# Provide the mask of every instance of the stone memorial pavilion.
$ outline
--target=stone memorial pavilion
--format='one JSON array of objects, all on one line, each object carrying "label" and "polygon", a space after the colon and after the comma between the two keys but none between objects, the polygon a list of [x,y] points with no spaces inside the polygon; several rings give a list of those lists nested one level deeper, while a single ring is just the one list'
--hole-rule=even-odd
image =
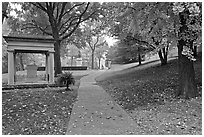
[{"label": "stone memorial pavilion", "polygon": [[[46,67],[46,80],[49,84],[53,84],[54,82],[54,40],[52,37],[44,36],[38,36],[24,35],[14,36],[10,35],[12,36],[3,36],[8,45],[7,47],[8,55],[8,85],[14,85],[16,82],[16,54],[19,53],[42,53],[46,55]],[[32,75],[35,75],[35,70],[37,74],[37,72],[36,68],[31,67],[30,69],[29,67],[27,68],[32,70],[33,71],[27,70],[28,71],[32,72],[31,76]],[[29,75],[28,78],[30,77]]]}]

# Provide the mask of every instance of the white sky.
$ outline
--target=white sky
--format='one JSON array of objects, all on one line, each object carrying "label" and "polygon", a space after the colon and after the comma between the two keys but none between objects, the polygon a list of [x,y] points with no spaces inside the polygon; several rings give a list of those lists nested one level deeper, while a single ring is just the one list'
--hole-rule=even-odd
[{"label": "white sky", "polygon": [[[10,3],[11,8],[19,10],[21,10],[21,5],[17,5],[17,4]],[[15,18],[17,16],[15,12],[16,11],[10,11],[10,15],[14,16]]]},{"label": "white sky", "polygon": [[108,37],[108,36],[105,38],[109,46],[109,47],[114,45],[115,42],[119,40],[112,38],[114,37]]}]

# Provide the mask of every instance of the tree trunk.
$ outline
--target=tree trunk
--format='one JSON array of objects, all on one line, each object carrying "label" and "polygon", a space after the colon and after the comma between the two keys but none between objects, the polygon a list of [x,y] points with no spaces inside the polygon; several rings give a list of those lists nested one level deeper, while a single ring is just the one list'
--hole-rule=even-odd
[{"label": "tree trunk", "polygon": [[196,57],[197,57],[197,46],[196,45],[192,46],[194,47],[193,50],[193,56]]},{"label": "tree trunk", "polygon": [[102,58],[98,58],[99,60],[99,69],[102,69],[100,67],[101,59]]},{"label": "tree trunk", "polygon": [[194,42],[194,40],[192,40],[188,43],[190,43],[190,49],[192,50],[194,58],[195,57],[197,56],[197,46],[193,44]]},{"label": "tree trunk", "polygon": [[138,57],[139,65],[143,64],[141,62],[141,56],[139,52]]},{"label": "tree trunk", "polygon": [[6,11],[7,11],[8,6],[9,2],[2,2],[2,24],[4,20],[4,18],[8,18]]},{"label": "tree trunk", "polygon": [[94,69],[94,51],[92,51],[92,64],[91,68]]},{"label": "tree trunk", "polygon": [[[159,50],[158,54],[160,59],[161,63],[162,66],[167,64],[167,54],[165,53],[165,49],[163,47],[163,55],[162,54],[162,50]],[[164,55],[164,57],[162,56]]]},{"label": "tree trunk", "polygon": [[183,45],[180,45],[184,42],[179,42],[178,49],[179,53],[178,57],[179,65],[179,91],[177,92],[177,96],[182,96],[187,99],[190,98],[197,96],[198,94],[196,86],[195,77],[195,73],[193,63],[194,62],[190,60],[185,56],[180,53],[182,53]]},{"label": "tree trunk", "polygon": [[67,91],[69,88],[69,82],[67,80],[66,83]]},{"label": "tree trunk", "polygon": [[138,57],[139,65],[143,64],[141,62],[141,61],[140,48],[139,46],[138,48]]},{"label": "tree trunk", "polygon": [[164,59],[167,65],[167,60],[168,50],[168,46],[166,47],[164,47],[163,50]]},{"label": "tree trunk", "polygon": [[[165,47],[159,50],[158,54],[160,59],[161,63],[162,66],[167,64],[167,55],[168,51],[168,47],[169,46],[167,46],[165,51]],[[159,46],[159,41],[156,41],[154,37],[152,37],[152,39],[157,46]],[[162,52],[163,50],[163,54],[162,56]],[[164,54],[164,58],[163,56]]]},{"label": "tree trunk", "polygon": [[59,40],[55,42],[54,47],[55,53],[54,54],[54,58],[55,72],[55,76],[57,76],[57,75],[62,73],[61,63],[60,54],[60,44],[61,40],[60,42]]},{"label": "tree trunk", "polygon": [[73,66],[73,56],[71,56],[71,66]]},{"label": "tree trunk", "polygon": [[180,38],[178,42],[178,55],[179,79],[179,89],[177,93],[177,96],[183,95],[182,96],[187,99],[190,98],[197,96],[198,92],[197,91],[195,79],[195,73],[193,63],[193,61],[189,60],[186,56],[182,55],[183,47],[188,45],[188,41],[185,41],[185,39],[182,39],[182,35],[186,34],[187,35],[188,28],[186,24],[186,13],[188,16],[188,12],[184,11],[184,12],[179,14],[181,26],[180,27],[179,36]]}]

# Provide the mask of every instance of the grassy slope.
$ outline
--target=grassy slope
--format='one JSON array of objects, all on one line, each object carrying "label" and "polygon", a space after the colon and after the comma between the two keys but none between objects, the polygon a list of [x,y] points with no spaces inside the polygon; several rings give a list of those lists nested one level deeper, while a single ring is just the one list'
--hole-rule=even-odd
[{"label": "grassy slope", "polygon": [[71,115],[73,104],[76,100],[77,96],[77,91],[80,84],[79,79],[77,76],[75,85],[72,87],[73,91],[65,91],[65,88],[52,88],[30,89],[21,89],[3,92],[2,95],[2,134],[13,134],[20,135],[18,134],[28,135],[32,134],[33,135],[49,135],[47,134],[56,135],[62,135],[66,133],[67,128],[69,119]]},{"label": "grassy slope", "polygon": [[[175,91],[177,90],[178,86],[177,60],[173,60],[175,61],[170,61],[168,65],[164,66],[156,66],[148,68],[143,70],[133,71],[128,70],[127,73],[118,74],[99,82],[99,83],[113,98],[116,102],[124,108],[141,127],[141,134],[202,134],[201,122],[202,116],[202,101],[201,96],[190,100],[186,100],[175,98]],[[202,63],[201,56],[195,63],[196,81],[198,86],[198,90],[201,95],[202,87]]]}]

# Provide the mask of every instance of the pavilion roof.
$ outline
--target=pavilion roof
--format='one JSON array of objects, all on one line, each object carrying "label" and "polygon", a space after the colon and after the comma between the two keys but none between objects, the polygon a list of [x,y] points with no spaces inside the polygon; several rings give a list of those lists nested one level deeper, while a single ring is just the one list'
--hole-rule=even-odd
[{"label": "pavilion roof", "polygon": [[37,42],[54,42],[54,40],[52,36],[38,35],[28,35],[22,34],[24,35],[20,34],[21,35],[11,34],[13,35],[3,36],[3,37],[7,42],[10,41],[22,41]]}]

